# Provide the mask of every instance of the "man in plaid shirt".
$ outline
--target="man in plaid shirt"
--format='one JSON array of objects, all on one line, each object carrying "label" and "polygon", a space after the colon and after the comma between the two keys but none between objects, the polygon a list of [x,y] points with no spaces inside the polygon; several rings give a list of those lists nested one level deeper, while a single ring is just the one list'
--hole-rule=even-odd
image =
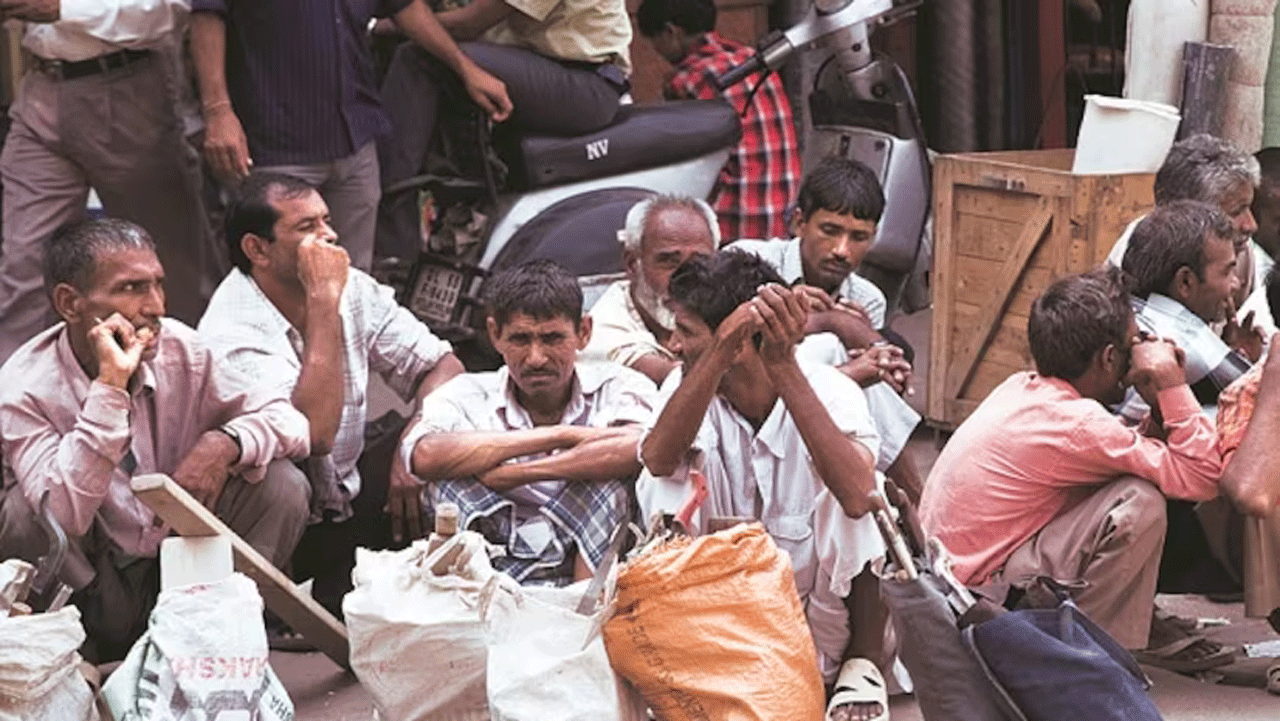
[{"label": "man in plaid shirt", "polygon": [[745,238],[760,239],[787,237],[786,211],[801,179],[801,161],[789,104],[779,77],[754,75],[722,92],[714,84],[715,78],[751,57],[753,49],[721,37],[714,29],[716,14],[714,0],[643,0],[636,15],[639,30],[675,69],[663,89],[667,99],[714,99],[722,97],[738,111],[742,121],[742,140],[720,172],[718,193],[712,204],[719,218],[722,240],[726,243]]}]

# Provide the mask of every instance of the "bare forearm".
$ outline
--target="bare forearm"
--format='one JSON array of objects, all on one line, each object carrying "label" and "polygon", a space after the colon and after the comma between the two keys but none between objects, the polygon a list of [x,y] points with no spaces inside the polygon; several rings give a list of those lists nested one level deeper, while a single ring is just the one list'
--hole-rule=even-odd
[{"label": "bare forearm", "polygon": [[639,357],[634,362],[631,367],[635,370],[650,378],[656,384],[661,385],[669,373],[677,367],[678,363],[655,353],[650,353]]},{"label": "bare forearm", "polygon": [[509,14],[513,9],[503,0],[474,0],[463,7],[440,13],[437,17],[450,36],[460,41],[470,41],[478,38],[490,28]]},{"label": "bare forearm", "polygon": [[640,433],[638,429],[632,432],[604,437],[583,443],[557,454],[527,462],[500,466],[481,480],[493,490],[505,490],[529,483],[552,480],[588,482],[603,482],[633,477],[641,468],[635,456]]},{"label": "bare forearm", "polygon": [[695,363],[662,410],[653,428],[645,438],[641,450],[641,460],[650,473],[659,476],[670,475],[675,472],[692,444],[727,365],[713,353],[707,353]]},{"label": "bare forearm", "polygon": [[863,349],[882,339],[879,332],[851,313],[839,309],[810,314],[806,328],[806,333],[829,332],[835,334],[845,348]]},{"label": "bare forearm", "polygon": [[[1269,359],[1263,373],[1253,412],[1239,446],[1227,463],[1220,481],[1220,486],[1242,511],[1257,517],[1273,514],[1280,499],[1280,472],[1272,459],[1275,440],[1280,432],[1280,365]],[[1278,352],[1273,343],[1273,354]]]},{"label": "bare forearm", "polygon": [[429,481],[478,475],[488,471],[512,458],[551,451],[571,444],[561,425],[521,430],[495,432],[477,431],[428,434],[417,441],[412,452],[412,470],[415,475]]},{"label": "bare forearm", "polygon": [[860,517],[872,508],[867,497],[875,488],[875,459],[866,447],[850,439],[837,427],[810,384],[796,364],[792,362],[770,368],[770,375],[804,442],[820,478],[831,491],[849,517]]},{"label": "bare forearm", "polygon": [[225,23],[222,17],[214,13],[206,12],[196,12],[191,19],[191,49],[202,105],[206,108],[230,103],[225,74],[225,48],[226,42]]},{"label": "bare forearm", "polygon": [[395,21],[400,30],[412,40],[459,74],[470,64],[470,60],[461,52],[453,38],[437,16],[420,0],[415,0],[394,16]]},{"label": "bare forearm", "polygon": [[308,420],[311,430],[311,454],[318,456],[331,452],[340,423],[343,404],[343,386],[344,355],[341,317],[336,302],[317,302],[308,306],[306,328],[304,332],[302,370],[291,397],[293,404]]}]

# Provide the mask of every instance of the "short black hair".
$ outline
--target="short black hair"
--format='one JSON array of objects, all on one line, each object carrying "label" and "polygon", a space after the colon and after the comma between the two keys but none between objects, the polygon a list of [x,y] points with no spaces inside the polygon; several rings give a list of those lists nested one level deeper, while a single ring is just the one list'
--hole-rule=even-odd
[{"label": "short black hair", "polygon": [[250,233],[274,242],[274,226],[281,216],[271,204],[272,199],[290,199],[299,198],[317,190],[314,186],[296,177],[280,173],[265,171],[254,171],[244,179],[227,208],[224,225],[229,257],[235,267],[247,274],[251,271],[252,264],[244,252],[241,243],[243,236]]},{"label": "short black hair", "polygon": [[836,155],[830,155],[823,158],[804,178],[797,197],[797,211],[802,221],[807,221],[818,209],[879,223],[884,210],[885,199],[879,180],[871,169],[860,162]]},{"label": "short black hair", "polygon": [[155,245],[147,231],[135,223],[123,219],[105,218],[64,225],[57,229],[46,241],[44,257],[44,276],[46,292],[51,293],[58,284],[65,283],[84,293],[91,287],[97,268],[97,262],[103,253],[124,250],[144,249],[154,251]]},{"label": "short black hair", "polygon": [[756,296],[761,286],[770,283],[787,285],[772,266],[755,254],[730,248],[710,256],[693,255],[674,271],[670,277],[668,294],[670,303],[678,304],[701,319],[713,332],[738,307]]},{"label": "short black hair", "polygon": [[1094,355],[1109,344],[1126,344],[1132,310],[1120,271],[1111,266],[1079,275],[1068,276],[1053,283],[1032,305],[1028,325],[1028,343],[1038,371],[1041,375],[1073,381],[1083,376],[1088,369]]},{"label": "short black hair", "polygon": [[1186,200],[1180,200],[1157,206],[1134,228],[1121,263],[1132,295],[1145,299],[1152,293],[1168,294],[1177,272],[1183,266],[1190,267],[1203,281],[1207,257],[1205,246],[1209,234],[1228,241],[1234,237],[1234,230],[1230,220],[1222,210],[1205,202]]},{"label": "short black hair", "polygon": [[644,37],[651,38],[657,35],[669,21],[692,35],[714,31],[717,14],[714,0],[643,0],[636,12],[637,28]]},{"label": "short black hair", "polygon": [[537,259],[499,271],[489,278],[484,285],[484,296],[487,313],[500,329],[517,314],[525,314],[540,321],[563,317],[580,327],[583,314],[583,293],[574,276],[562,266],[548,259]]}]

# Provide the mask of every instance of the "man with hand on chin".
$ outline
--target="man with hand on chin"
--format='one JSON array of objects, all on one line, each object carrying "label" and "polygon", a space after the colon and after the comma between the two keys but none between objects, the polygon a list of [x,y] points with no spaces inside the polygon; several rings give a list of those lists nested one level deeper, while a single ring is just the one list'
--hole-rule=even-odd
[{"label": "man with hand on chin", "polygon": [[304,466],[313,489],[311,522],[292,561],[295,579],[315,578],[311,593],[341,619],[341,599],[350,589],[356,546],[378,548],[424,536],[418,482],[392,462],[390,472],[358,465],[364,451],[369,379],[376,372],[405,402],[415,402],[464,369],[449,346],[395,300],[393,291],[354,267],[331,223],[329,207],[316,187],[291,176],[255,171],[245,180],[229,209],[225,225],[229,255],[236,267],[218,287],[199,326],[200,335],[220,360],[245,374],[261,379],[290,401],[310,421],[311,453]]},{"label": "man with hand on chin", "polygon": [[152,241],[142,227],[107,218],[56,232],[46,247],[46,284],[62,322],[36,336],[16,351],[0,370],[0,435],[3,439],[3,487],[0,491],[0,556],[36,561],[49,547],[35,519],[43,498],[72,541],[61,577],[75,592],[70,600],[79,608],[88,637],[81,653],[96,663],[122,658],[143,631],[159,591],[158,549],[169,528],[129,490],[133,475],[166,472],[277,566],[287,560],[302,533],[307,517],[308,489],[304,475],[287,459],[305,456],[309,450],[307,422],[283,397],[259,390],[249,379],[216,364],[188,326],[165,317],[164,274]]}]

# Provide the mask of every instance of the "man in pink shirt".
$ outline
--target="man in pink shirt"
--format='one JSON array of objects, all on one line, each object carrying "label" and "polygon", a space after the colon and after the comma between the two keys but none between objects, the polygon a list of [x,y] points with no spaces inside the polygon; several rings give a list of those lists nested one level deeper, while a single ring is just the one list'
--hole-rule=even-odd
[{"label": "man in pink shirt", "polygon": [[[1018,372],[997,387],[957,430],[934,464],[921,501],[921,518],[929,535],[937,535],[955,557],[955,574],[968,585],[1022,585],[1040,575],[1083,583],[1074,600],[1084,611],[1128,649],[1147,649],[1162,544],[1166,527],[1165,496],[1202,501],[1217,496],[1221,465],[1214,428],[1186,383],[1179,353],[1171,343],[1140,335],[1118,272],[1113,269],[1059,279],[1033,305],[1028,326],[1029,345],[1039,372]],[[1155,411],[1141,429],[1128,428],[1106,408],[1121,401],[1132,384]],[[1231,657],[1195,646],[1206,643],[1193,638],[1166,651],[1217,664]]]},{"label": "man in pink shirt", "polygon": [[309,486],[303,473],[287,459],[305,457],[309,451],[309,424],[284,396],[266,391],[252,380],[216,363],[191,328],[165,316],[164,274],[150,236],[136,224],[111,219],[92,221],[55,234],[46,247],[46,286],[62,322],[36,336],[18,349],[0,369],[0,436],[3,440],[3,481],[0,485],[0,558],[18,557],[33,562],[49,547],[34,520],[42,498],[72,542],[60,577],[75,590],[70,600],[79,608],[88,638],[81,652],[95,663],[121,659],[144,630],[159,590],[158,546],[170,529],[129,490],[132,476],[165,472],[276,565],[287,561],[307,521]]}]

